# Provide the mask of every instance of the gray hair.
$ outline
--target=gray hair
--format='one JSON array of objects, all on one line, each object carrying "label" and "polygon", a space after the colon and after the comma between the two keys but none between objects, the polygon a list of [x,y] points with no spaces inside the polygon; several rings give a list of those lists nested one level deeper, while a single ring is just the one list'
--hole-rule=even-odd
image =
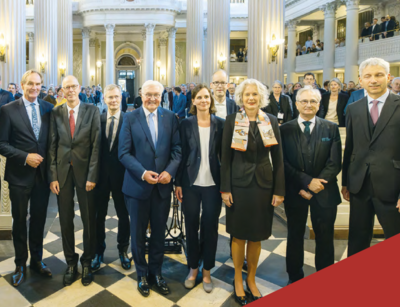
[{"label": "gray hair", "polygon": [[341,91],[343,89],[343,85],[341,81],[337,78],[332,78],[334,79],[331,79],[328,85],[329,92],[330,90],[330,86],[332,82],[336,82],[339,86]]},{"label": "gray hair", "polygon": [[[32,74],[37,74],[39,75],[41,80],[41,84],[43,84],[43,75],[39,72],[35,70],[29,70],[25,72],[22,77],[21,82],[22,84],[26,84],[28,76]],[[1,81],[1,76],[0,79]]]},{"label": "gray hair", "polygon": [[151,86],[151,85],[155,85],[159,87],[160,89],[160,94],[164,91],[164,87],[163,86],[160,82],[152,80],[149,80],[145,82],[142,86],[142,91],[145,91],[145,88]]},{"label": "gray hair", "polygon": [[300,101],[300,97],[303,93],[308,92],[310,92],[317,100],[319,104],[321,100],[321,94],[319,90],[317,89],[313,89],[312,86],[307,85],[302,88],[298,90],[296,97],[296,101]]},{"label": "gray hair", "polygon": [[282,82],[278,80],[275,80],[272,85],[272,88],[275,84],[279,84],[282,89],[284,88],[284,86]]},{"label": "gray hair", "polygon": [[119,89],[120,95],[122,95],[121,86],[119,85],[114,84],[110,84],[106,86],[104,90],[104,96],[106,97],[107,92],[110,91],[111,91],[115,89]]},{"label": "gray hair", "polygon": [[236,104],[240,107],[243,107],[243,94],[245,90],[245,88],[249,85],[256,85],[259,96],[260,94],[260,99],[259,108],[261,108],[266,107],[269,103],[269,92],[265,86],[259,81],[255,79],[247,79],[238,85],[235,91],[235,100]]},{"label": "gray hair", "polygon": [[392,81],[392,83],[397,80],[399,80],[400,82],[400,77],[395,77]]},{"label": "gray hair", "polygon": [[369,66],[380,66],[385,69],[386,74],[389,74],[390,72],[390,64],[386,61],[380,58],[369,58],[361,63],[359,67],[359,74],[362,79],[362,73],[365,68]]}]

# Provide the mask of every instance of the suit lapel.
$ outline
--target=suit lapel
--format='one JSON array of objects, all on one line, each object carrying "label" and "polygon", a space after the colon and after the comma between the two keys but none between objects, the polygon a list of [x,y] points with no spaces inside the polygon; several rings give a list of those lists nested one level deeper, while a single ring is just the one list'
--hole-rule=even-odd
[{"label": "suit lapel", "polygon": [[314,153],[313,166],[315,167],[321,143],[322,137],[322,132],[325,127],[321,120],[317,117],[315,117],[316,119],[316,121],[314,129],[316,143],[315,144],[315,149]]},{"label": "suit lapel", "polygon": [[209,151],[210,155],[212,151],[212,148],[215,136],[217,132],[218,127],[217,126],[217,121],[214,115],[211,115],[211,121],[210,134]]},{"label": "suit lapel", "polygon": [[101,124],[102,138],[103,139],[107,139],[106,134],[107,136],[106,131],[107,115],[107,113],[102,113],[100,117]]},{"label": "suit lapel", "polygon": [[377,122],[375,130],[372,137],[371,143],[373,143],[386,126],[399,104],[400,100],[392,94],[389,94],[389,95],[381,111],[381,113]]},{"label": "suit lapel", "polygon": [[47,125],[48,121],[48,117],[46,117],[44,116],[45,112],[42,100],[40,100],[38,99],[39,106],[41,118],[41,126],[39,135],[39,139],[41,138],[43,129]]},{"label": "suit lapel", "polygon": [[302,149],[300,141],[301,134],[302,132],[297,120],[293,120],[292,123],[294,130],[293,136],[295,143],[295,144],[297,151],[294,152],[301,153],[297,155],[297,156],[300,162],[301,168],[304,169],[304,163],[302,153]]},{"label": "suit lapel", "polygon": [[156,151],[154,145],[149,128],[147,123],[146,116],[143,109],[143,105],[142,107],[140,107],[139,111],[137,114],[138,119],[146,136],[150,143],[153,150]]},{"label": "suit lapel", "polygon": [[192,129],[194,138],[198,148],[200,148],[201,147],[200,142],[199,130],[198,125],[198,119],[196,114],[195,116],[194,116],[190,118],[191,122]]},{"label": "suit lapel", "polygon": [[121,128],[123,122],[123,118],[125,113],[121,111],[118,125],[116,136],[114,141],[112,145],[112,147],[110,151],[114,150],[114,147],[115,149],[117,143],[118,143],[117,141]]},{"label": "suit lapel", "polygon": [[71,134],[71,132],[69,123],[68,112],[67,103],[63,103],[65,104],[61,105],[62,110],[61,110],[64,123],[65,127],[69,137],[70,141],[72,141]]},{"label": "suit lapel", "polygon": [[23,102],[23,100],[21,99],[18,104],[18,109],[20,113],[21,117],[28,128],[29,132],[30,130],[31,135],[36,142],[37,140],[33,130],[32,125],[29,119],[25,105]]},{"label": "suit lapel", "polygon": [[[163,114],[163,109],[160,107],[158,107],[157,110],[157,117],[158,121],[157,125],[158,127],[157,144],[159,144],[163,139],[163,133],[165,129],[164,127]],[[156,147],[159,148],[159,146]]]},{"label": "suit lapel", "polygon": [[75,137],[79,131],[79,129],[81,125],[83,119],[85,115],[87,109],[87,105],[83,103],[80,102],[78,117],[76,121],[76,126],[74,134],[74,139]]},{"label": "suit lapel", "polygon": [[368,121],[369,121],[369,118],[368,118],[370,115],[368,111],[368,102],[366,97],[363,98],[363,102],[364,103],[360,104],[359,109],[355,112],[361,115],[360,116],[364,132],[366,136],[369,141],[371,140],[371,138]]}]

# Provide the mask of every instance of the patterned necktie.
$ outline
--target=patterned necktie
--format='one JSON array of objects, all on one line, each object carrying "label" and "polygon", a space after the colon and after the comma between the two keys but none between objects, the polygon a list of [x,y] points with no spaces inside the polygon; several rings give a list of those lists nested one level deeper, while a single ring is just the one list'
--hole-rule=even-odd
[{"label": "patterned necktie", "polygon": [[149,127],[151,135],[154,145],[155,149],[156,147],[156,139],[155,124],[153,119],[154,115],[154,113],[150,113],[149,118]]},{"label": "patterned necktie", "polygon": [[311,135],[310,128],[311,122],[309,121],[304,121],[303,123],[305,127],[304,132],[304,133],[308,140],[310,139]]},{"label": "patterned necktie", "polygon": [[32,126],[35,136],[38,141],[39,138],[40,128],[39,126],[37,114],[36,110],[35,105],[34,103],[31,103],[32,111]]},{"label": "patterned necktie", "polygon": [[377,121],[378,121],[379,115],[378,105],[379,101],[378,100],[374,100],[372,101],[373,105],[370,111],[370,115],[372,120],[374,124],[375,126]]},{"label": "patterned necktie", "polygon": [[70,126],[71,136],[73,139],[75,128],[75,123],[74,114],[74,110],[71,110],[69,111],[70,115],[69,122]]},{"label": "patterned necktie", "polygon": [[108,142],[109,148],[111,151],[112,142],[114,127],[114,121],[115,117],[113,115],[111,118],[111,123],[109,127],[108,138]]}]

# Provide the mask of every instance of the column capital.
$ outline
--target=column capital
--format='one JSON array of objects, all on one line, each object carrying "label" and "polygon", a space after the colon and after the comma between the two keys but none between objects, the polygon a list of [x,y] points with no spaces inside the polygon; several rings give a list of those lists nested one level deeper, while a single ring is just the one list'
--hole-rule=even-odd
[{"label": "column capital", "polygon": [[82,38],[85,39],[90,38],[90,32],[91,32],[89,28],[83,28],[82,31]]},{"label": "column capital", "polygon": [[161,47],[165,47],[167,44],[167,39],[165,38],[159,38],[159,46]]},{"label": "column capital", "polygon": [[326,18],[327,17],[335,17],[336,10],[337,6],[335,2],[331,2],[321,6],[320,9],[320,10],[324,12]]},{"label": "column capital", "polygon": [[141,33],[143,41],[147,40],[146,39],[146,30],[145,29],[143,30],[142,31]]},{"label": "column capital", "polygon": [[357,9],[359,8],[360,0],[345,0],[346,9]]},{"label": "column capital", "polygon": [[115,24],[113,24],[109,23],[111,24],[106,24],[104,25],[106,30],[106,34],[108,35],[112,35],[114,34]]},{"label": "column capital", "polygon": [[29,32],[27,33],[29,40],[29,42],[33,42],[34,40],[34,33],[33,32]]},{"label": "column capital", "polygon": [[155,24],[147,23],[146,25],[145,23],[146,34],[148,35],[152,35],[154,34],[154,30],[156,26]]},{"label": "column capital", "polygon": [[169,38],[175,38],[176,36],[177,29],[174,27],[170,28],[169,28],[167,32],[168,32],[169,36]]},{"label": "column capital", "polygon": [[297,25],[300,21],[296,19],[294,19],[286,21],[286,27],[288,27],[288,30],[291,31],[296,31],[296,29]]},{"label": "column capital", "polygon": [[94,38],[90,38],[89,41],[89,47],[96,47],[96,39]]}]

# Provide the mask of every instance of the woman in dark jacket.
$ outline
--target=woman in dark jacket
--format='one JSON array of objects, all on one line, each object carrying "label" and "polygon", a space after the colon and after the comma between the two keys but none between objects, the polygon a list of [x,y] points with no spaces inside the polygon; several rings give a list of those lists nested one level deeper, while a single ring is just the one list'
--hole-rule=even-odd
[{"label": "woman in dark jacket", "polygon": [[200,214],[200,208],[202,208],[201,223],[201,240],[204,246],[202,255],[204,264],[202,273],[204,290],[209,293],[213,288],[210,271],[215,265],[218,235],[219,216],[221,211],[220,176],[220,157],[223,128],[225,120],[215,116],[216,110],[211,92],[205,85],[199,84],[192,91],[192,104],[190,113],[194,115],[182,121],[180,127],[180,134],[182,146],[182,160],[176,176],[175,191],[176,196],[182,203],[183,212],[185,216],[185,222],[188,263],[190,270],[184,284],[189,290],[195,286],[200,256],[199,242],[198,237]]},{"label": "woman in dark jacket", "polygon": [[269,93],[265,86],[255,79],[247,79],[238,86],[235,92],[235,100],[242,110],[227,116],[224,128],[222,147],[221,182],[222,201],[226,204],[226,231],[232,235],[232,257],[235,269],[234,286],[234,292],[235,300],[243,306],[247,301],[243,287],[242,270],[245,254],[245,245],[247,240],[247,260],[248,266],[246,283],[253,300],[260,298],[261,294],[257,288],[255,277],[261,249],[261,241],[267,239],[271,236],[274,207],[279,206],[283,201],[285,193],[284,170],[282,147],[278,122],[275,116],[263,112],[260,108],[267,105]]},{"label": "woman in dark jacket", "polygon": [[270,102],[267,107],[262,109],[264,112],[269,113],[277,117],[279,124],[282,124],[293,119],[292,102],[290,97],[282,94],[283,84],[278,80],[276,80],[273,85],[272,92],[269,97]]},{"label": "woman in dark jacket", "polygon": [[334,77],[329,83],[328,87],[329,91],[323,94],[321,100],[319,113],[318,111],[317,116],[326,119],[335,123],[340,127],[345,127],[345,115],[344,110],[346,106],[350,96],[341,92],[343,86],[340,80]]}]

